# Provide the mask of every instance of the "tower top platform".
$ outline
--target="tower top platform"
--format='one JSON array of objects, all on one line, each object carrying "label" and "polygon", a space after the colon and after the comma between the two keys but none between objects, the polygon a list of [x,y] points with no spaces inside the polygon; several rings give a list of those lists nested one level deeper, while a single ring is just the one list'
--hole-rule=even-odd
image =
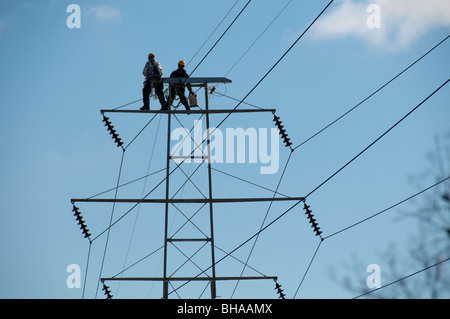
[{"label": "tower top platform", "polygon": [[229,79],[224,77],[199,77],[177,78],[172,78],[163,77],[162,82],[166,84],[188,84],[196,86],[205,86],[209,83],[231,83],[233,82]]}]

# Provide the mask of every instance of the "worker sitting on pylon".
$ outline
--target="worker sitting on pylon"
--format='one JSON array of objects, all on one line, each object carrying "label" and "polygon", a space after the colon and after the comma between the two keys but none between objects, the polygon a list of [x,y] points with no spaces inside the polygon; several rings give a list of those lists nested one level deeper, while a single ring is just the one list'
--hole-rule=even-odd
[{"label": "worker sitting on pylon", "polygon": [[[185,106],[186,110],[190,110],[189,104],[187,99],[185,95],[185,85],[170,85],[169,96],[167,100],[166,106],[161,109],[165,110],[169,110],[172,104],[175,99],[176,95],[178,95],[181,103]],[[188,78],[188,75],[184,68],[187,64],[183,61],[179,61],[177,69],[171,73],[170,78]],[[193,90],[189,84],[187,84],[188,89],[190,94],[194,94]]]},{"label": "worker sitting on pylon", "polygon": [[144,105],[140,110],[149,110],[149,95],[154,87],[160,103],[163,108],[166,104],[163,89],[163,83],[161,79],[163,72],[161,65],[157,60],[156,62],[155,55],[151,52],[148,56],[148,60],[144,68],[143,73],[146,79],[144,83],[144,88],[142,89],[143,97],[143,101]]}]

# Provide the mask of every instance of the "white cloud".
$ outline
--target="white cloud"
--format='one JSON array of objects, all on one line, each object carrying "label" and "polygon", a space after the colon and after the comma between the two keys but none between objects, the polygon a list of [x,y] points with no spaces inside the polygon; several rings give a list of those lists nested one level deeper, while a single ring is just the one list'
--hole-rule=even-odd
[{"label": "white cloud", "polygon": [[94,16],[96,19],[100,20],[104,20],[119,19],[120,17],[120,11],[111,6],[107,5],[102,5],[100,6],[92,7],[87,9],[86,14]]},{"label": "white cloud", "polygon": [[[341,0],[334,3],[334,9],[317,21],[316,25],[312,31],[316,38],[335,38],[352,36],[363,40],[373,45],[381,46],[393,49],[405,48],[430,32],[441,27],[450,28],[450,0],[366,0],[362,1],[352,0]],[[377,4],[381,10],[381,29],[367,27],[367,20],[372,13],[367,11],[367,7],[371,4]]]}]

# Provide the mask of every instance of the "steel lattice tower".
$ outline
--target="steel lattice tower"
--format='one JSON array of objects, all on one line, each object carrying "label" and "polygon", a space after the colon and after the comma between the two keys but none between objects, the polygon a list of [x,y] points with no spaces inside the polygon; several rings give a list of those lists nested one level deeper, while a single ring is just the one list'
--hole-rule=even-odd
[{"label": "steel lattice tower", "polygon": [[[277,280],[276,276],[261,276],[245,277],[241,276],[231,277],[221,277],[216,274],[216,265],[214,231],[214,205],[222,203],[265,202],[282,201],[295,201],[304,200],[304,198],[296,197],[245,198],[216,198],[213,194],[213,186],[210,142],[210,114],[246,113],[257,112],[268,112],[275,113],[275,109],[210,109],[208,97],[208,83],[231,83],[230,79],[222,78],[163,78],[163,82],[172,86],[187,85],[204,89],[205,99],[205,109],[177,110],[151,110],[147,111],[133,110],[101,110],[101,114],[108,113],[159,113],[167,116],[167,141],[165,189],[165,198],[157,199],[153,198],[119,199],[121,198],[109,199],[105,198],[71,199],[72,203],[81,202],[114,203],[154,203],[164,204],[165,208],[164,229],[164,250],[163,277],[107,277],[101,278],[101,282],[114,281],[156,281],[164,283],[162,297],[168,299],[170,294],[169,287],[171,282],[182,282],[186,283],[197,281],[205,281],[210,283],[210,295],[213,300],[217,297],[216,281],[225,280],[251,280],[266,279]],[[195,146],[206,150],[206,154],[202,151],[201,160],[207,162],[207,173],[208,193],[206,198],[189,198],[173,199],[170,191],[171,177],[171,163],[176,160],[182,160],[174,169],[182,165],[187,158],[193,159],[198,157],[191,154],[185,158],[175,157],[171,154],[171,126],[172,117],[176,114],[188,114],[203,114],[206,119],[206,129],[207,135],[202,144]],[[169,236],[169,216],[170,212],[169,205],[174,204],[192,204],[195,203],[208,205],[208,218],[206,222],[209,226],[209,235],[198,238],[174,238]],[[203,242],[210,245],[210,254],[208,266],[199,276],[191,276],[175,277],[168,274],[168,267],[171,261],[167,245],[175,243],[196,243]],[[211,275],[203,275],[208,271]]]}]

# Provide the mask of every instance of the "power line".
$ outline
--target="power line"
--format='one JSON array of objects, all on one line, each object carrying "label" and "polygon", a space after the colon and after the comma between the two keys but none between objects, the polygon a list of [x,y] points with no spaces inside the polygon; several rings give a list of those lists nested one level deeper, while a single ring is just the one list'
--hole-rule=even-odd
[{"label": "power line", "polygon": [[[449,34],[442,40],[432,48],[395,76],[356,105],[347,111],[327,125],[298,145],[294,147],[294,151],[295,150],[311,140],[330,127],[347,115],[378,93],[411,68],[420,61],[437,48],[447,40],[450,36]],[[220,92],[215,90],[212,92],[236,101],[239,101],[239,99],[232,97]],[[260,109],[265,109],[256,105],[245,102],[242,103]]]},{"label": "power line", "polygon": [[[276,190],[273,193],[273,197],[275,197],[282,181],[291,158],[292,154],[292,152],[291,151],[287,160],[282,173],[277,184]],[[249,253],[243,268],[240,275],[242,277],[245,270],[253,252],[259,238],[259,232],[255,239]],[[263,228],[269,213],[272,207],[273,201],[270,203],[262,222],[260,227],[260,231]],[[238,280],[232,293],[231,298],[232,298],[238,286],[240,281]]]},{"label": "power line", "polygon": [[444,179],[409,197],[387,208],[362,220],[338,231],[321,239],[317,248],[312,257],[304,274],[303,275],[299,285],[295,293],[293,298],[295,298],[314,260],[323,241],[349,229],[361,224],[364,222],[369,220],[387,211],[404,203],[429,190],[430,189],[435,187],[447,180],[450,179],[450,176]]},{"label": "power line", "polygon": [[82,294],[82,299],[84,299],[85,292],[87,280],[88,273],[90,261],[91,249],[92,243],[90,240],[89,244],[88,255],[87,253],[86,269],[84,279]]},{"label": "power line", "polygon": [[[159,113],[155,113],[155,114],[150,120],[139,132],[127,145],[124,149],[125,151],[137,138],[146,128],[154,119]],[[159,127],[159,124],[158,125]]]},{"label": "power line", "polygon": [[113,109],[113,110],[117,110],[124,107],[138,102],[142,100],[142,98],[135,100],[131,102],[121,105]]},{"label": "power line", "polygon": [[238,59],[233,65],[226,73],[224,76],[225,78],[233,69],[242,59],[251,49],[256,43],[265,33],[272,25],[284,11],[292,1],[293,0],[289,0],[286,4],[281,10],[269,24],[263,31],[254,41],[247,49]]},{"label": "power line", "polygon": [[444,182],[449,179],[450,179],[450,176],[422,190],[397,203],[370,216],[366,218],[344,228],[340,230],[325,237],[324,239],[330,238],[331,237],[348,230],[371,219],[388,211],[404,203],[433,188]]},{"label": "power line", "polygon": [[[102,270],[103,272],[104,263],[106,255],[107,248],[109,240],[111,226],[115,209],[115,203],[113,203],[110,219],[109,223],[110,227],[108,228],[104,251],[99,274],[99,279],[97,287],[96,296],[97,296],[98,291],[101,280]],[[123,164],[124,160],[125,150],[123,150],[121,160],[118,176],[115,193],[115,197],[113,198],[117,199],[117,197],[121,175],[122,173]]]},{"label": "power line", "polygon": [[313,25],[322,15],[334,1],[335,0],[331,0],[327,5],[319,14],[309,25],[302,33],[294,42],[277,61],[266,73],[257,83],[247,94],[236,106],[233,110],[219,125],[235,110],[239,107],[250,94],[262,83],[265,79],[276,67],[285,57],[306,33]]},{"label": "power line", "polygon": [[371,94],[356,105],[343,114],[333,121],[304,141],[295,147],[294,146],[294,150],[300,147],[321,133],[327,129],[347,115],[354,110],[364,103],[383,89],[387,86],[420,61],[443,43],[450,37],[450,35],[448,35],[436,45],[415,61],[406,68],[399,73]]},{"label": "power line", "polygon": [[[165,168],[163,168],[153,172],[141,177],[125,183],[118,186],[118,188],[120,188],[136,182],[151,176],[155,174],[159,173],[165,170]],[[108,192],[112,191],[116,189],[116,187],[109,189],[102,192],[89,197],[87,198],[90,199],[102,195]]]},{"label": "power line", "polygon": [[304,274],[296,291],[293,297],[295,299],[296,296],[307,274],[308,273],[311,266],[318,252],[319,248],[320,248],[323,241],[323,238],[319,243],[310,261]]},{"label": "power line", "polygon": [[406,276],[392,282],[370,291],[357,296],[352,299],[357,299],[363,296],[370,294],[387,287],[406,279],[407,279],[432,268],[442,264],[450,260],[450,257],[443,260],[432,265],[426,267],[420,270],[410,274]]},{"label": "power line", "polygon": [[[424,103],[432,96],[448,83],[450,79],[445,82],[426,98],[398,121],[379,137],[362,151],[351,160],[332,175],[309,193],[309,194],[304,197],[306,198],[313,193],[327,182],[357,158],[367,150],[389,132]],[[317,253],[320,247],[320,243],[316,250],[300,283],[295,294],[296,295]],[[432,187],[430,187],[425,190],[420,192],[413,196],[391,207],[392,208],[422,193]],[[268,226],[272,224],[286,214],[289,210],[293,208],[293,207],[286,211],[268,225]],[[346,228],[347,229],[363,222],[362,220],[361,222],[357,223]],[[337,234],[336,233],[322,239],[321,242],[325,239]],[[381,212],[371,217],[371,218],[382,213]],[[435,185],[431,186],[434,187]]]},{"label": "power line", "polygon": [[[134,236],[137,223],[140,212],[140,207],[139,205],[138,210],[135,219],[129,242],[128,246],[123,265],[123,268],[125,268],[131,248],[132,243]],[[160,123],[162,117],[160,117],[156,131],[158,133],[155,136],[152,149],[147,168],[147,175],[148,177],[153,157],[155,148],[159,130]],[[143,185],[142,188],[141,196],[143,196],[146,186],[147,182],[147,178],[146,177]],[[150,124],[154,117],[153,117],[139,133],[135,138],[136,139],[139,134],[144,130],[146,126]],[[120,287],[121,282],[119,282],[119,284],[117,288],[116,296],[118,295]],[[129,148],[128,147],[132,142],[130,142],[125,149]]]},{"label": "power line", "polygon": [[200,47],[194,55],[189,61],[187,64],[187,67],[191,62],[197,55],[206,44],[219,27],[228,16],[240,0],[237,0],[229,10],[216,27],[211,33],[209,36]]},{"label": "power line", "polygon": [[416,106],[392,126],[380,136],[364,149],[344,165],[319,185],[315,188],[308,194],[304,197],[306,198],[308,197],[316,191],[330,180],[350,164],[382,138],[394,128],[410,115],[416,110],[430,98],[450,81],[450,79],[449,79],[440,86],[432,93]]},{"label": "power line", "polygon": [[129,266],[125,268],[115,275],[111,277],[114,278],[120,275],[127,270],[133,267],[147,258],[151,256],[160,250],[164,248],[164,245],[163,245],[140,259]]},{"label": "power line", "polygon": [[229,30],[231,27],[243,12],[245,10],[252,0],[249,0],[241,10],[239,13],[227,28],[222,34],[219,38],[211,48],[197,65],[189,75],[188,77],[190,77],[203,62],[206,58],[211,52],[215,47],[221,40]]},{"label": "power line", "polygon": [[[236,98],[234,98],[223,93],[218,92],[214,89],[211,93],[213,94],[216,93],[222,96],[226,97],[235,101],[239,102],[240,100]],[[247,102],[243,102],[243,104],[244,104],[254,107],[258,109],[263,110],[264,108],[258,106],[253,104],[251,104]]]},{"label": "power line", "polygon": [[255,186],[273,193],[276,194],[286,197],[290,197],[289,196],[279,192],[275,190],[270,189],[261,185],[259,185],[250,181],[234,175],[228,173],[215,168],[213,168],[211,169],[220,173],[238,180],[242,181],[251,185]]}]

